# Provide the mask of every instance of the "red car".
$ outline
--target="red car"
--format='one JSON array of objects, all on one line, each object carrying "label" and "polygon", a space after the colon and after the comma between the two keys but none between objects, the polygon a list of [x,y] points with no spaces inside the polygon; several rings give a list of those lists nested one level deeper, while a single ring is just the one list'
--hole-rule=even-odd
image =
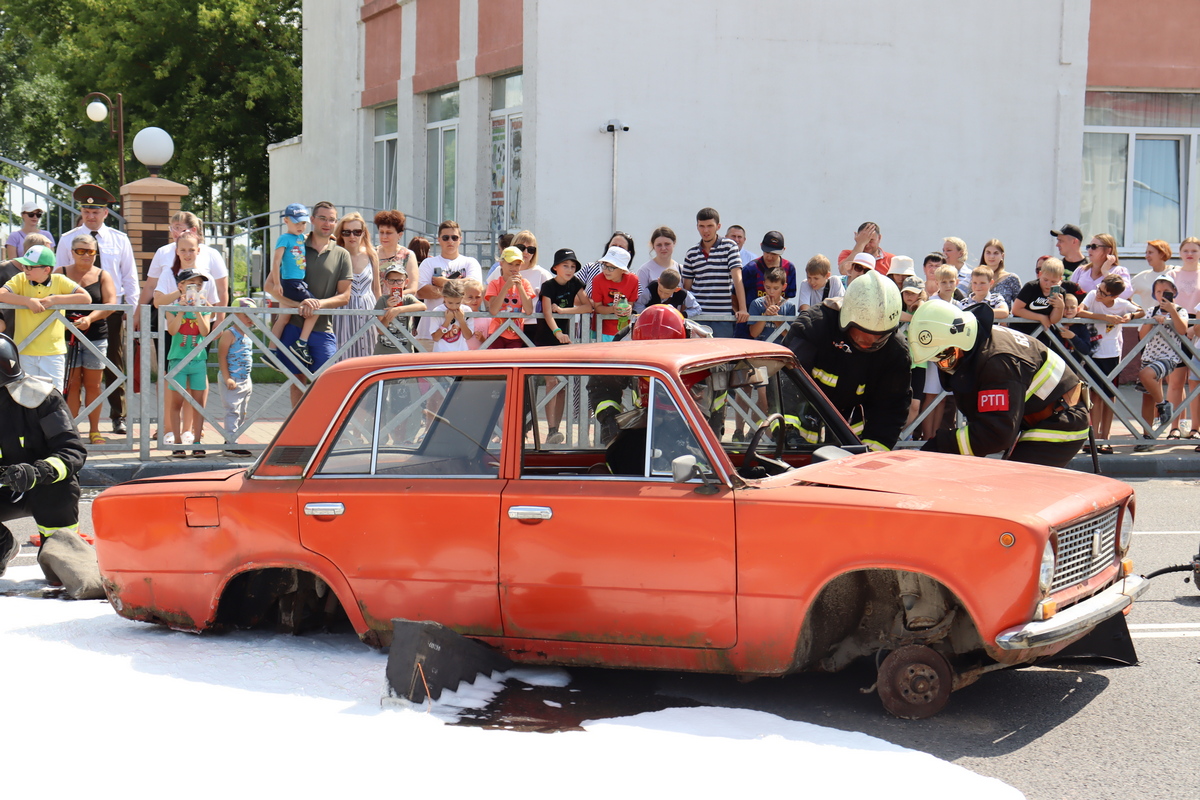
[{"label": "red car", "polygon": [[[1053,655],[1127,607],[1146,587],[1127,557],[1133,524],[1133,491],[1123,483],[1093,475],[1000,461],[904,451],[870,453],[783,347],[754,341],[718,339],[638,342],[354,359],[336,365],[318,379],[253,468],[133,481],[107,490],[93,504],[98,556],[111,604],[122,616],[191,631],[264,625],[299,631],[349,624],[373,647],[389,642],[393,618],[436,621],[491,645],[516,662],[704,671],[758,676],[843,668],[859,657],[882,657],[880,692],[888,709],[902,716],[926,716],[942,708],[950,692],[985,672]],[[723,429],[727,404],[766,418],[748,444],[733,442]],[[600,441],[595,409],[621,406],[620,430],[606,448]],[[813,443],[783,435],[799,419]]]}]

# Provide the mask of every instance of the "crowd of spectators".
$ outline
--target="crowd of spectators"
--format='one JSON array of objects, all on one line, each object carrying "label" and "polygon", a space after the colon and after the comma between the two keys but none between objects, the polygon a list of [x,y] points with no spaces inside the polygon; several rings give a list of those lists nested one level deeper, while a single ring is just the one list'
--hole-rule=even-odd
[{"label": "crowd of spectators", "polygon": [[[1183,394],[1196,387],[1200,364],[1184,364],[1169,342],[1197,338],[1200,309],[1200,239],[1184,240],[1176,267],[1170,245],[1159,240],[1147,244],[1146,269],[1133,277],[1120,263],[1114,238],[1101,232],[1087,240],[1076,224],[1052,231],[1060,255],[1037,258],[1034,279],[1024,283],[1008,266],[1002,241],[988,239],[975,262],[964,239],[948,236],[922,259],[919,273],[913,258],[884,251],[880,224],[864,221],[834,261],[819,253],[805,259],[803,273],[786,256],[783,232],[764,232],[755,255],[742,225],[722,226],[719,212],[705,207],[696,214],[697,241],[676,261],[677,233],[665,225],[653,228],[646,240],[652,256],[638,264],[636,235],[616,230],[594,261],[583,261],[571,247],[558,248],[549,266],[540,264],[538,239],[529,229],[502,236],[490,267],[464,253],[463,229],[451,219],[439,224],[433,243],[418,235],[405,242],[406,217],[400,210],[379,211],[371,221],[322,201],[310,210],[297,202],[288,206],[264,288],[277,304],[297,310],[276,318],[270,363],[297,375],[301,384],[340,351],[340,358],[422,349],[428,351],[561,345],[575,341],[582,327],[569,324],[580,317],[601,341],[615,338],[632,316],[657,303],[670,304],[686,317],[700,316],[717,337],[782,338],[779,328],[813,305],[838,303],[848,284],[871,269],[893,279],[903,298],[905,322],[922,302],[936,296],[962,307],[985,303],[1002,325],[1058,337],[1067,348],[1094,359],[1101,387],[1129,345],[1118,325],[1137,318],[1146,322],[1130,336],[1151,337],[1138,366],[1145,424],[1173,422],[1168,437],[1180,438],[1182,418],[1193,420],[1188,437],[1200,439],[1200,400],[1180,410]],[[95,210],[60,242],[56,273],[52,236],[38,226],[44,210],[30,202],[7,243],[0,300],[19,306],[0,320],[21,341],[54,304],[123,302],[133,291],[115,234],[112,253],[104,256],[103,215]],[[200,220],[183,211],[170,220],[170,242],[154,256],[138,301],[156,306],[229,304],[228,269],[219,250],[204,243]],[[31,371],[54,379],[76,411],[98,395],[105,352],[114,362],[111,312],[93,311],[70,316],[89,347],[53,324],[21,347]],[[167,361],[196,405],[204,407],[208,390],[197,365],[207,363],[206,354],[188,356],[222,315],[201,310],[165,316],[172,339]],[[220,339],[218,355],[229,428],[242,424],[252,387],[248,370],[253,348],[241,328]],[[163,442],[175,446],[199,444],[203,421],[191,403],[168,401]],[[934,405],[942,389],[936,370],[914,370],[912,418]],[[1093,422],[1098,438],[1107,438],[1113,411],[1097,402]],[[942,408],[931,409],[915,438],[930,438],[942,423]],[[98,403],[89,415],[91,442],[101,444]],[[363,312],[332,317],[314,312],[338,307]],[[293,386],[293,403],[303,390]]]}]

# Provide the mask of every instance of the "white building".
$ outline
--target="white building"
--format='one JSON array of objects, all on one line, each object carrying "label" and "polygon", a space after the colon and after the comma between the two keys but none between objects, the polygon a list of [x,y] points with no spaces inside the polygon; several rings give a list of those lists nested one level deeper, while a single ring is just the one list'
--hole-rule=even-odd
[{"label": "white building", "polygon": [[[769,228],[784,232],[790,259],[802,265],[811,254],[848,248],[860,221],[878,221],[886,250],[919,258],[952,234],[967,240],[973,260],[989,237],[1006,242],[1009,268],[1029,279],[1037,255],[1054,252],[1050,228],[1080,220],[1090,25],[1102,10],[1109,29],[1121,6],[1113,0],[1012,0],[1000,4],[867,0],[752,0],[738,3],[715,0],[374,0],[352,3],[309,0],[304,6],[304,135],[271,147],[271,206],[277,209],[294,201],[397,208],[424,220],[457,219],[465,229],[532,229],[544,254],[570,246],[588,260],[598,257],[614,225],[634,235],[641,263],[652,228],[666,223],[680,235],[678,256],[695,241],[694,212],[707,205],[720,210],[723,224],[743,224],[753,248]],[[1193,229],[1191,205],[1181,210],[1175,243]],[[1147,0],[1145,7],[1164,5],[1196,17],[1184,0]],[[1174,179],[1186,198],[1193,155]],[[1138,248],[1131,232],[1121,242],[1130,253]],[[628,132],[600,131],[616,119]]]}]

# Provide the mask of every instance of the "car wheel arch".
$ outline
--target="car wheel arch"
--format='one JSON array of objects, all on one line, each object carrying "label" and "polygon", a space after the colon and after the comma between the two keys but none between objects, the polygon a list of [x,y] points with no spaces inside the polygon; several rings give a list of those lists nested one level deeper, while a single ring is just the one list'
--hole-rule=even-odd
[{"label": "car wheel arch", "polygon": [[[338,570],[332,567],[292,561],[246,563],[228,574],[216,593],[211,627],[251,628],[264,626],[290,629],[297,634],[316,627],[325,627],[320,620],[305,620],[295,615],[303,610],[300,604],[307,601],[313,610],[323,605],[326,613],[333,614],[329,601],[336,601],[338,611],[360,636],[368,630],[351,587]],[[278,608],[281,613],[291,612],[282,619],[255,619],[272,613],[271,609],[289,594],[292,609]]]},{"label": "car wheel arch", "polygon": [[856,659],[907,644],[928,644],[949,657],[983,650],[984,645],[969,605],[943,581],[922,572],[891,567],[865,567],[845,571],[831,578],[823,585],[806,611],[795,654],[795,669],[835,672],[844,668]]}]

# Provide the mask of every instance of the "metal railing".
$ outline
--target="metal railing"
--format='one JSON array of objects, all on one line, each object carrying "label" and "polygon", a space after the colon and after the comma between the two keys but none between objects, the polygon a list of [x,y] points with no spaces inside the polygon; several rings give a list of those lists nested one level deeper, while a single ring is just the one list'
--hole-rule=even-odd
[{"label": "metal railing", "polygon": [[[79,213],[71,199],[74,188],[42,172],[10,159],[0,156],[0,182],[6,208],[19,208],[29,201],[36,201],[46,212],[38,228],[50,231],[58,242],[62,235],[79,225]],[[123,228],[125,223],[122,215],[112,210],[106,224],[112,227]],[[0,218],[0,225],[7,225],[13,230],[21,227],[21,218],[10,219],[6,215]],[[27,181],[31,178],[44,185],[45,188],[30,185]]]},{"label": "metal railing", "polygon": [[[151,331],[151,315],[196,310],[194,306],[171,305],[159,307],[112,304],[55,306],[17,346],[21,347],[56,321],[62,323],[78,349],[96,355],[115,378],[91,399],[81,397],[77,425],[122,387],[130,407],[128,433],[91,447],[94,451],[135,453],[141,461],[178,449],[261,451],[290,411],[292,390],[305,391],[306,383],[322,373],[300,364],[271,330],[277,316],[297,314],[296,308],[203,307],[213,314],[210,332],[201,338],[192,352],[205,360],[207,374],[214,374],[216,349],[210,347],[226,332],[251,335],[254,367],[273,367],[270,381],[260,372],[255,401],[244,419],[229,429],[225,423],[223,404],[197,401],[180,382],[189,358],[169,365],[166,357],[171,342],[164,319],[160,319],[159,331]],[[1166,337],[1169,348],[1189,371],[1183,399],[1166,424],[1147,424],[1113,381],[1161,331],[1154,331],[1126,352],[1114,370],[1105,374],[1091,357],[1081,357],[1067,349],[1057,337],[1040,335],[1092,389],[1093,401],[1108,404],[1117,420],[1141,443],[1161,440],[1165,432],[1176,426],[1192,400],[1200,396],[1200,349],[1186,337]],[[386,342],[397,353],[422,352],[423,343],[407,325],[383,325],[383,310],[341,309],[319,310],[318,315],[356,320],[325,366],[335,364],[362,340]],[[118,364],[89,340],[67,316],[67,311],[125,311],[139,323],[123,325],[125,360]],[[164,386],[179,393],[183,408],[191,409],[221,441],[170,445],[153,435],[155,422],[161,434],[170,427],[166,419]],[[467,318],[499,318],[502,323],[488,334],[481,346],[485,348],[506,332],[514,332],[527,347],[533,344],[523,327],[528,318],[520,314],[492,314],[467,312]],[[739,389],[729,407],[734,426],[756,428],[762,419],[752,389]],[[571,315],[572,342],[598,342],[602,323],[616,316]],[[572,422],[584,437],[594,422],[575,385],[569,395],[564,420]],[[535,399],[538,410],[568,386],[562,382]],[[444,317],[442,310],[405,314],[410,321]],[[786,323],[769,332],[768,341],[781,342],[788,330]],[[929,409],[903,431],[902,440],[909,439]],[[729,321],[731,316],[701,314],[696,321]],[[277,354],[282,351],[298,372],[292,374]],[[750,321],[779,322],[779,317],[750,317]],[[238,441],[255,430],[257,442]],[[902,441],[901,447],[921,446],[921,442]],[[1133,321],[1123,326],[1138,327],[1145,321]]]}]

